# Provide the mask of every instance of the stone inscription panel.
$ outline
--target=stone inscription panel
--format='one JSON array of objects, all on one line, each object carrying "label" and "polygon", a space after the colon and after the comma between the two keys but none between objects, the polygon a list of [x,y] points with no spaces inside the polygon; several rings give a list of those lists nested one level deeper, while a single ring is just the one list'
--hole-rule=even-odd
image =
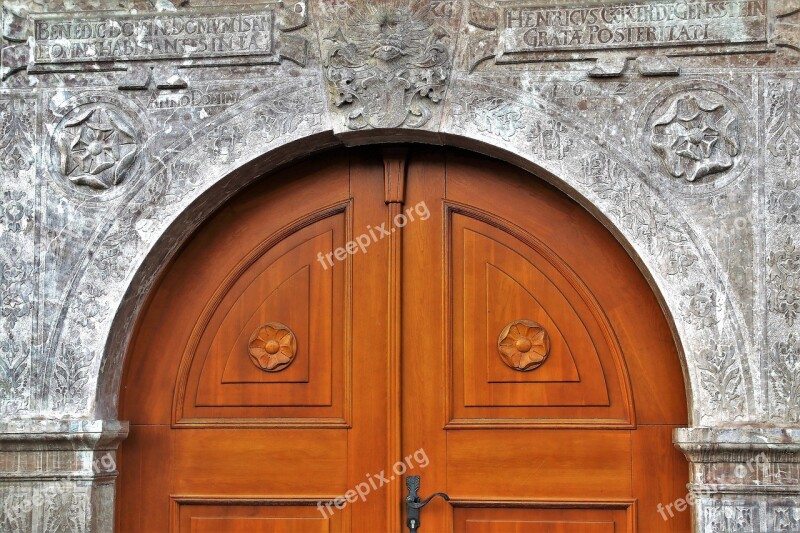
[{"label": "stone inscription panel", "polygon": [[264,56],[270,62],[278,60],[273,44],[275,14],[270,8],[256,11],[236,13],[215,13],[196,10],[182,10],[178,13],[135,15],[114,12],[71,15],[67,18],[62,14],[45,14],[32,16],[34,30],[33,65],[58,65],[91,62],[110,62],[163,59],[234,58],[242,56]]},{"label": "stone inscription panel", "polygon": [[764,42],[767,34],[766,0],[690,0],[667,2],[633,2],[614,4],[566,7],[556,6],[509,6],[502,9],[500,21],[503,35],[504,53],[519,53],[619,49],[651,47],[700,46]]}]

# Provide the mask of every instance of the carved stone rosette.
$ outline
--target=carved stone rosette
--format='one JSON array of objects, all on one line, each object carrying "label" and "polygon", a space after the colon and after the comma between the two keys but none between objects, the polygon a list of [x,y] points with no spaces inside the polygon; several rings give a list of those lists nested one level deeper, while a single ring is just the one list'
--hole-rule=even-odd
[{"label": "carved stone rosette", "polygon": [[725,171],[733,167],[735,158],[740,152],[738,117],[730,105],[698,95],[690,94],[681,96],[674,100],[664,114],[658,117],[653,126],[651,145],[669,174],[677,178],[681,177],[691,182],[708,175]]},{"label": "carved stone rosette", "polygon": [[63,176],[76,185],[87,186],[97,190],[105,190],[122,183],[128,175],[140,152],[140,137],[131,120],[119,109],[106,105],[89,105],[75,110],[67,116],[60,126],[56,139],[56,147],[58,158],[58,169]]},{"label": "carved stone rosette", "polygon": [[509,323],[502,331],[499,336],[497,345],[500,356],[504,363],[513,369],[522,372],[534,370],[544,363],[550,353],[550,340],[549,335],[543,326],[533,321],[527,320],[520,320]]},{"label": "carved stone rosette", "polygon": [[271,322],[259,326],[250,337],[248,344],[248,349],[252,363],[262,370],[268,372],[278,372],[284,370],[294,361],[297,350],[297,343],[295,334],[286,325],[275,322]]}]

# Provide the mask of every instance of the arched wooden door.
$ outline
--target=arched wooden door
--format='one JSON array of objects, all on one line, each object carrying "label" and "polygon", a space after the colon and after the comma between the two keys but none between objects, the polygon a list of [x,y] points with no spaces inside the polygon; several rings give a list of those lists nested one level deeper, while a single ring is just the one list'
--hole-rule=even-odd
[{"label": "arched wooden door", "polygon": [[451,502],[435,499],[421,513],[421,531],[590,533],[688,531],[688,511],[665,521],[657,508],[686,495],[687,463],[671,444],[671,429],[687,423],[682,375],[673,340],[658,303],[636,266],[606,229],[565,195],[520,169],[459,151],[417,147],[408,150],[353,150],[321,156],[265,178],[235,198],[196,233],[163,276],[140,319],[128,357],[121,395],[121,418],[131,421],[130,435],[121,448],[117,523],[119,531],[270,532],[404,531],[405,476],[420,475],[422,496],[447,491]]}]

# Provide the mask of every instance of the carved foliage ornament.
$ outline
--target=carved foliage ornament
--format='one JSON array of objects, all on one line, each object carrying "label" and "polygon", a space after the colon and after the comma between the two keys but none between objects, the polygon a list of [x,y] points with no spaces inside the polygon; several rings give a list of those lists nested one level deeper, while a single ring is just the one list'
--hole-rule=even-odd
[{"label": "carved foliage ornament", "polygon": [[32,133],[35,129],[33,123],[34,108],[32,103],[19,98],[0,103],[0,168],[11,173],[28,170],[34,162],[31,146],[33,142]]},{"label": "carved foliage ornament", "polygon": [[103,106],[93,105],[86,108],[80,108],[64,121],[57,138],[58,167],[62,175],[77,185],[85,185],[97,190],[105,190],[122,183],[127,176],[140,151],[138,136],[132,123],[121,110]]},{"label": "carved foliage ornament", "polygon": [[297,350],[297,342],[294,333],[285,325],[275,322],[270,322],[260,326],[254,331],[249,340],[248,347],[251,360],[257,367],[266,372],[277,372],[283,370],[290,365],[295,358]]},{"label": "carved foliage ornament", "polygon": [[783,159],[788,167],[800,160],[800,83],[791,80],[769,82],[769,123],[767,131],[768,139],[767,147],[774,157]]},{"label": "carved foliage ornament", "polygon": [[786,342],[776,342],[770,352],[771,361],[770,382],[771,395],[774,410],[780,415],[795,421],[800,421],[800,343],[794,334],[790,334]]},{"label": "carved foliage ornament", "polygon": [[769,253],[768,260],[770,288],[769,287],[768,302],[769,310],[784,317],[787,324],[792,327],[800,315],[800,251],[790,235],[782,247]]},{"label": "carved foliage ornament", "polygon": [[687,94],[675,99],[664,114],[658,117],[653,124],[650,144],[666,170],[671,176],[692,182],[703,177],[731,169],[735,162],[735,157],[740,154],[739,125],[738,117],[731,105],[713,100],[709,97],[691,94]]},{"label": "carved foliage ornament", "polygon": [[345,122],[348,128],[356,130],[368,127],[389,128],[404,126],[415,128],[425,125],[432,116],[432,105],[442,100],[451,67],[449,53],[443,42],[448,36],[445,30],[431,21],[430,5],[396,0],[374,5],[363,5],[352,9],[346,23],[325,39],[326,49],[324,60],[325,74],[334,105],[347,111]]},{"label": "carved foliage ornament", "polygon": [[514,370],[525,372],[536,369],[544,363],[550,352],[550,338],[544,327],[537,323],[529,320],[521,320],[509,323],[500,333],[497,345],[500,356],[504,363]]}]

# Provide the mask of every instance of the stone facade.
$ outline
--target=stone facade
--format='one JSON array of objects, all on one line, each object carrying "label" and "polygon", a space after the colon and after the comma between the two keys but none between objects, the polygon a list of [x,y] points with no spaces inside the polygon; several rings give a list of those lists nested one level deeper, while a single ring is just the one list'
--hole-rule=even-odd
[{"label": "stone facade", "polygon": [[800,1],[792,0],[690,0],[581,3],[559,7],[544,1],[401,0],[367,3],[356,0],[294,0],[249,5],[208,0],[174,1],[6,0],[2,9],[2,84],[0,88],[0,490],[2,531],[108,531],[113,523],[114,450],[126,433],[125,422],[117,422],[117,397],[126,346],[138,312],[160,270],[197,225],[233,194],[268,170],[334,146],[403,141],[453,145],[492,155],[536,172],[584,205],[618,237],[643,269],[670,319],[683,361],[691,427],[675,434],[675,441],[691,461],[696,531],[800,531]]}]

